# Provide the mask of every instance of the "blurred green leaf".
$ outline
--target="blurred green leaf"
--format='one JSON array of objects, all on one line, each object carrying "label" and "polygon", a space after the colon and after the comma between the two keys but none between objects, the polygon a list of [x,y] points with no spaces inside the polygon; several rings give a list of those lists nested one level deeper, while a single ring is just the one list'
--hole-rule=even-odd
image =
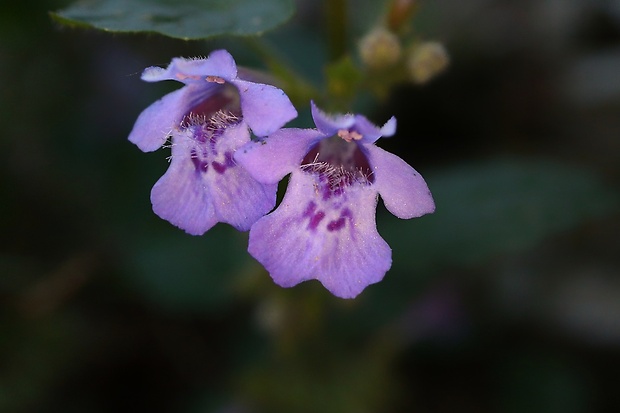
[{"label": "blurred green leaf", "polygon": [[328,65],[325,70],[327,79],[328,96],[330,97],[325,103],[327,106],[326,110],[342,111],[346,111],[355,95],[357,94],[359,85],[362,79],[361,74],[356,64],[349,56],[345,56],[337,61]]},{"label": "blurred green leaf", "polygon": [[176,38],[187,39],[202,39],[220,35],[255,35],[274,28],[290,18],[294,10],[293,0],[263,0],[259,2],[252,0],[186,0],[177,2],[168,0],[130,0],[126,1],[114,0],[91,0],[77,2],[67,8],[56,13],[51,13],[52,17],[59,22],[70,26],[89,27],[114,32],[154,32]]},{"label": "blurred green leaf", "polygon": [[30,319],[18,318],[12,320],[3,316],[2,323],[3,328],[0,332],[0,350],[5,357],[0,372],[0,412],[23,412],[40,410],[45,402],[56,389],[59,379],[70,372],[78,363],[83,353],[79,345],[79,337],[73,329],[70,319],[61,316],[37,319]]},{"label": "blurred green leaf", "polygon": [[299,357],[265,360],[243,374],[240,379],[240,386],[243,390],[244,395],[259,407],[259,411],[269,412],[330,413],[346,413],[390,411],[389,406],[401,388],[390,371],[393,360],[392,349],[382,343],[371,343],[365,346],[361,344],[344,352],[337,345],[327,346],[318,351],[316,347],[299,352]]},{"label": "blurred green leaf", "polygon": [[165,229],[156,233],[141,233],[139,239],[126,244],[126,264],[128,283],[150,302],[165,310],[184,313],[202,313],[221,310],[232,303],[236,284],[243,275],[243,270],[251,263],[251,258],[246,251],[246,236],[225,225],[218,225],[202,237],[194,237],[174,228]]},{"label": "blurred green leaf", "polygon": [[553,354],[537,351],[525,350],[522,354],[506,352],[498,368],[499,400],[502,406],[501,411],[509,413],[518,413],[526,411],[532,413],[576,413],[590,411],[588,407],[592,405],[592,386],[576,360],[567,358],[559,352]]},{"label": "blurred green leaf", "polygon": [[500,254],[515,252],[533,246],[547,236],[578,225],[591,218],[600,216],[618,206],[618,194],[603,184],[595,175],[584,169],[543,160],[538,161],[506,159],[453,167],[436,174],[424,174],[435,199],[437,208],[434,214],[413,220],[403,221],[391,220],[380,226],[379,230],[394,248],[394,271],[419,272],[450,266],[478,264]]}]

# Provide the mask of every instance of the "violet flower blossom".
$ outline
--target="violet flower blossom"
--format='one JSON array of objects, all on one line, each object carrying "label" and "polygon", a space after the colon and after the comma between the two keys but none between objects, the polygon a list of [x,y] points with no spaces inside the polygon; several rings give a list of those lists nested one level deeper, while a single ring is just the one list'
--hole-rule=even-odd
[{"label": "violet flower blossom", "polygon": [[171,162],[167,171],[154,186],[150,194],[154,212],[162,218],[194,235],[202,235],[218,222],[227,223],[242,231],[249,230],[252,224],[275,206],[277,183],[258,183],[242,168],[237,166],[233,159],[235,150],[251,140],[249,128],[256,136],[265,136],[272,133],[297,116],[297,112],[283,91],[273,86],[255,82],[239,77],[235,61],[227,51],[217,50],[204,59],[174,58],[167,68],[151,67],[142,72],[142,80],[149,82],[172,80],[182,82],[185,86],[166,95],[143,111],[139,116],[128,139],[147,153],[161,147],[171,138]]},{"label": "violet flower blossom", "polygon": [[317,279],[334,295],[344,298],[354,298],[367,286],[380,281],[391,266],[391,249],[376,229],[375,214],[379,194],[388,210],[399,218],[407,219],[433,212],[435,207],[432,196],[423,178],[402,159],[374,145],[381,136],[390,136],[395,133],[396,121],[393,117],[380,129],[362,116],[349,114],[329,117],[312,104],[312,113],[317,129],[281,129],[263,140],[248,143],[235,153],[235,159],[256,179],[265,184],[275,184],[287,174],[291,174],[286,194],[276,210],[258,220],[250,230],[248,251],[263,265],[277,284],[283,287],[290,287],[307,280]]}]

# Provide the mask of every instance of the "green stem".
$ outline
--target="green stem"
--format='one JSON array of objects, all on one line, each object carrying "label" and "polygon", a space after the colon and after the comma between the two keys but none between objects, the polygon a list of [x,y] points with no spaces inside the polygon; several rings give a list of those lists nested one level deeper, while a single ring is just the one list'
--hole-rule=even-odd
[{"label": "green stem", "polygon": [[276,85],[284,90],[292,101],[295,106],[308,105],[311,99],[312,99],[321,93],[314,86],[288,65],[270,45],[262,38],[249,37],[245,40],[250,49],[254,51],[261,59],[265,64],[271,75],[277,79]]},{"label": "green stem", "polygon": [[334,61],[339,59],[346,53],[347,47],[348,16],[347,15],[347,0],[324,0],[324,7],[325,17],[327,24],[327,37],[329,57],[330,61]]}]

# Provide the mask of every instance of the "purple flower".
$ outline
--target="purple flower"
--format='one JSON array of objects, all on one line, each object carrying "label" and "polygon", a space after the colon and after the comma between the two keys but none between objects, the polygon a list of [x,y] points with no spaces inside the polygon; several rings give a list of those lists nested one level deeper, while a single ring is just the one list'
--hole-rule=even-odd
[{"label": "purple flower", "polygon": [[257,180],[266,184],[275,183],[291,172],[289,185],[282,202],[274,212],[258,220],[251,228],[248,250],[267,270],[278,285],[288,288],[306,280],[317,279],[334,295],[344,298],[354,298],[367,286],[381,280],[391,265],[391,249],[376,231],[375,213],[379,194],[388,210],[400,218],[414,218],[433,212],[435,207],[432,196],[423,178],[402,159],[375,146],[374,142],[382,136],[390,136],[395,133],[396,121],[393,117],[380,129],[360,115],[339,115],[331,118],[312,105],[312,113],[317,129],[281,129],[263,140],[249,143],[235,153],[235,159]]},{"label": "purple flower", "polygon": [[184,83],[184,87],[168,94],[151,105],[140,114],[128,139],[147,153],[158,149],[171,138],[172,153],[170,167],[150,191],[153,210],[160,217],[194,235],[201,235],[218,222],[228,223],[240,230],[248,230],[255,221],[274,208],[277,187],[275,183],[259,183],[233,161],[233,153],[241,146],[250,141],[250,130],[259,137],[272,133],[297,116],[297,112],[283,91],[273,86],[254,82],[239,77],[236,65],[231,55],[223,50],[213,51],[206,59],[174,58],[167,68],[153,67],[145,69],[141,78],[148,82],[174,80]]}]

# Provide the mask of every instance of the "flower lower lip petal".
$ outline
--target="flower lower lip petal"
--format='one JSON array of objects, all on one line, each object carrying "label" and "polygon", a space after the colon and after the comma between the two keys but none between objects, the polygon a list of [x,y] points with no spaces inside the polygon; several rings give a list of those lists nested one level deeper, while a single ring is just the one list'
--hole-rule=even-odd
[{"label": "flower lower lip petal", "polygon": [[353,186],[338,201],[332,199],[325,201],[314,193],[314,187],[318,184],[316,176],[296,170],[292,175],[285,197],[277,210],[259,220],[250,231],[249,251],[270,273],[276,283],[285,287],[290,287],[304,281],[314,279],[318,280],[334,295],[345,298],[355,297],[368,285],[380,281],[391,265],[391,251],[388,244],[377,234],[374,215],[377,200],[376,193],[368,186]]},{"label": "flower lower lip petal", "polygon": [[218,222],[225,222],[240,230],[248,231],[253,223],[272,209],[275,204],[276,185],[267,185],[257,182],[244,170],[234,163],[230,146],[237,146],[250,140],[246,124],[241,123],[224,130],[215,146],[217,150],[214,156],[209,147],[210,142],[197,141],[192,134],[192,128],[173,136],[172,159],[170,168],[154,187],[151,196],[154,210],[157,215],[192,234],[198,235],[205,232]]}]

